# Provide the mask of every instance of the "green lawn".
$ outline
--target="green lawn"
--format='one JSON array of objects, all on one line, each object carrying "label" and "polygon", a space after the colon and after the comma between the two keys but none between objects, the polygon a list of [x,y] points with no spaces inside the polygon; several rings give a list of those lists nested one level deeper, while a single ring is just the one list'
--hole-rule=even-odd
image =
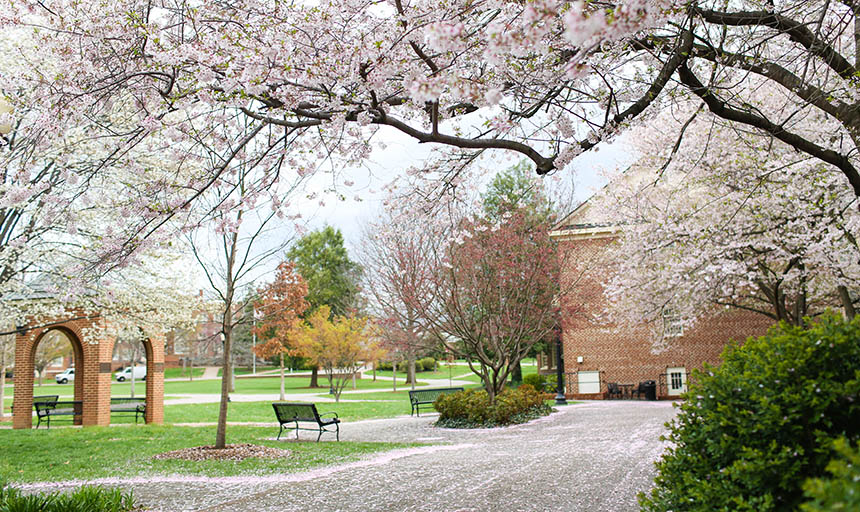
[{"label": "green lawn", "polygon": [[164,379],[181,378],[189,378],[189,375],[194,378],[202,377],[204,370],[203,368],[187,368],[183,371],[181,367],[175,368],[166,368],[164,371]]},{"label": "green lawn", "polygon": [[172,474],[213,476],[281,474],[302,471],[318,466],[353,461],[367,454],[415,445],[396,443],[315,442],[312,433],[304,432],[304,441],[275,441],[277,427],[267,428],[239,426],[230,426],[227,431],[227,443],[251,443],[291,450],[291,456],[279,459],[250,459],[242,462],[216,461],[199,462],[154,460],[153,455],[181,448],[214,444],[216,427],[140,426],[133,427],[91,427],[83,429],[59,428],[32,430],[0,430],[0,443],[4,454],[15,454],[0,458],[0,479],[15,483],[110,477],[127,477],[158,474]]},{"label": "green lawn", "polygon": [[[326,402],[316,402],[317,408],[320,413],[327,412],[336,412],[340,418],[346,421],[354,421],[366,419],[388,418],[411,413],[408,398],[396,396],[392,398],[390,393],[379,393],[379,395],[389,395],[373,401],[330,403]],[[215,403],[199,404],[165,405],[165,423],[175,423],[216,422],[219,404]],[[260,401],[258,402],[231,402],[228,407],[228,422],[277,422],[270,401]],[[313,402],[313,397],[309,396],[307,402]],[[391,403],[383,400],[397,400]],[[343,395],[344,401],[350,397]]]}]

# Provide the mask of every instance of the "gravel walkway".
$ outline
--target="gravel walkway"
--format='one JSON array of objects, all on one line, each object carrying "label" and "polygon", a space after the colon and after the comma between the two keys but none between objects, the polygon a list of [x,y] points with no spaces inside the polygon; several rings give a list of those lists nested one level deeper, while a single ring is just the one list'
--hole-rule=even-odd
[{"label": "gravel walkway", "polygon": [[426,442],[432,446],[394,451],[356,462],[297,474],[222,478],[190,477],[164,477],[102,482],[131,488],[144,507],[165,511],[273,511],[294,510],[369,511],[380,510],[415,511],[600,511],[621,512],[638,510],[635,494],[650,487],[654,474],[653,463],[665,447],[659,440],[664,424],[676,414],[670,402],[598,401],[558,408],[559,412],[527,424],[502,429],[464,430],[440,429],[432,426],[435,416],[354,422],[342,424],[342,440]]}]

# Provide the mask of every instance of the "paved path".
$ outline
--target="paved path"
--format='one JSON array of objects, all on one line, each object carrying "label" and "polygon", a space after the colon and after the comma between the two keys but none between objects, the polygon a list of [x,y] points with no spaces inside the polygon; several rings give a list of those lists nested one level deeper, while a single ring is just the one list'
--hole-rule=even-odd
[{"label": "paved path", "polygon": [[357,462],[300,473],[257,477],[208,478],[204,477],[156,477],[104,482],[132,489],[141,504],[152,510],[225,512],[302,510],[373,511],[543,511],[564,512],[595,511],[622,512],[638,510],[635,494],[650,487],[654,474],[653,462],[664,448],[659,439],[664,423],[675,415],[670,402],[601,401],[563,407],[551,416],[526,424],[502,429],[460,430],[433,428],[434,417],[402,418],[345,423],[342,428],[342,440],[431,442],[431,446],[390,452]]}]

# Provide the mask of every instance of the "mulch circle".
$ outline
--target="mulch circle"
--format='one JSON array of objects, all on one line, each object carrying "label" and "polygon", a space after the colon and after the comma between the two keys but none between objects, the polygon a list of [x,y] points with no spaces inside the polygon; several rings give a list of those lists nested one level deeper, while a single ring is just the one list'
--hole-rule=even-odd
[{"label": "mulch circle", "polygon": [[250,458],[265,458],[270,459],[287,457],[291,455],[291,451],[282,449],[244,443],[240,444],[227,445],[222,449],[217,449],[213,446],[203,446],[180,449],[155,455],[153,459],[166,460],[174,459],[179,460],[197,461],[212,460],[221,460],[240,461]]}]

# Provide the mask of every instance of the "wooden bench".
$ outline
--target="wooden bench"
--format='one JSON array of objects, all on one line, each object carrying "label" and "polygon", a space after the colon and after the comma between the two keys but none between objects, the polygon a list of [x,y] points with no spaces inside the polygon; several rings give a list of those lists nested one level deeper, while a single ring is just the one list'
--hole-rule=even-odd
[{"label": "wooden bench", "polygon": [[46,401],[34,402],[38,419],[36,429],[40,426],[43,418],[46,420],[47,428],[50,428],[51,418],[59,416],[71,416],[73,422],[75,416],[81,417],[83,408],[82,401],[70,400],[72,401]]},{"label": "wooden bench", "polygon": [[456,387],[454,388],[417,389],[409,391],[409,397],[412,408],[412,411],[410,415],[415,414],[420,417],[420,405],[433,404],[440,395],[449,394],[465,390],[461,387]]},{"label": "wooden bench", "polygon": [[[318,443],[323,432],[333,432],[325,427],[335,426],[336,439],[339,441],[339,420],[336,413],[325,413],[320,415],[317,410],[315,404],[309,403],[295,403],[277,402],[272,404],[278,421],[280,425],[278,440],[280,436],[285,428],[293,428],[287,424],[295,423],[296,436],[297,440],[299,436],[298,430],[319,430],[317,441]],[[315,423],[318,428],[299,428],[299,422],[311,423]],[[322,418],[327,415],[335,415],[331,418]]]},{"label": "wooden bench", "polygon": [[135,416],[135,423],[137,424],[140,417],[145,419],[146,403],[145,398],[139,397],[110,397],[110,410],[111,414],[126,414]]}]

